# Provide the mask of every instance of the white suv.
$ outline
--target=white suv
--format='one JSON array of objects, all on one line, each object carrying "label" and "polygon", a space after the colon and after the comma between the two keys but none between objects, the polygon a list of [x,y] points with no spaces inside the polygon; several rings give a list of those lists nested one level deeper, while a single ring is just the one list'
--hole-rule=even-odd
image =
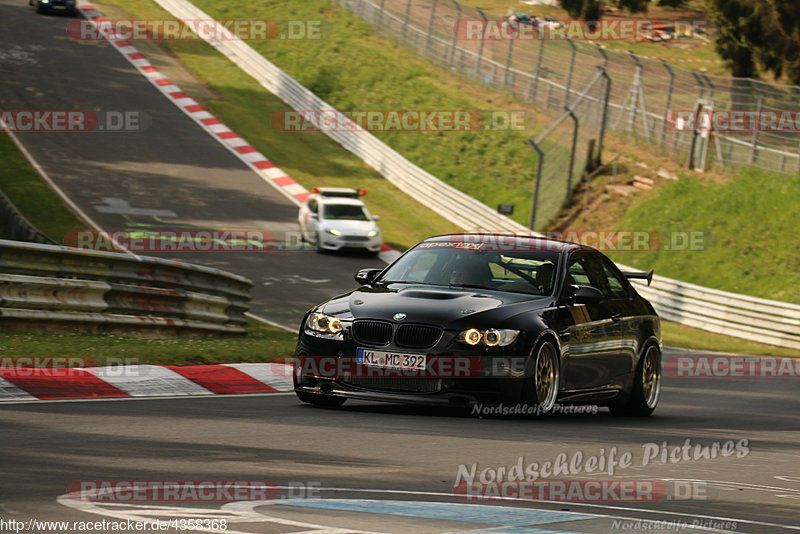
[{"label": "white suv", "polygon": [[371,215],[359,196],[366,194],[366,190],[358,190],[349,188],[315,187],[313,192],[299,210],[298,220],[303,239],[316,245],[317,251],[330,250],[339,250],[343,248],[363,248],[376,253],[381,250],[382,240],[381,232],[376,223],[379,217]]}]

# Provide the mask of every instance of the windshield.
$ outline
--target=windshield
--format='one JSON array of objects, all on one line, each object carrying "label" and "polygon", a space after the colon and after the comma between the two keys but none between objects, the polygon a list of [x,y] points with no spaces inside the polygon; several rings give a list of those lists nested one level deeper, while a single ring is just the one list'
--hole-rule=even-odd
[{"label": "windshield", "polygon": [[325,204],[323,207],[323,218],[330,220],[348,220],[367,221],[369,218],[365,208],[359,205],[345,204]]},{"label": "windshield", "polygon": [[551,251],[477,251],[460,248],[458,243],[439,242],[441,243],[423,243],[403,256],[382,275],[379,281],[386,282],[401,282],[448,286],[479,288],[539,295],[551,295],[554,289],[556,268],[559,253]]}]

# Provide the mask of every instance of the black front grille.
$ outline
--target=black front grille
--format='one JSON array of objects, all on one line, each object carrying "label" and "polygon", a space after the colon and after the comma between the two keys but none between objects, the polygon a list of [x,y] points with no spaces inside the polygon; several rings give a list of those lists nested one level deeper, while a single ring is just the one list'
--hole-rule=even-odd
[{"label": "black front grille", "polygon": [[437,378],[415,378],[397,377],[387,378],[380,377],[376,378],[348,378],[345,383],[358,387],[371,390],[403,392],[416,393],[435,393],[441,390],[441,380]]},{"label": "black front grille", "polygon": [[360,320],[354,322],[352,332],[355,339],[360,342],[370,344],[384,345],[389,343],[392,333],[392,327],[390,323],[375,321]]},{"label": "black front grille", "polygon": [[442,328],[420,325],[401,325],[398,329],[395,338],[395,343],[399,346],[410,348],[426,348],[435,344],[438,340],[442,332]]},{"label": "black front grille", "polygon": [[354,236],[344,235],[346,236],[342,236],[342,240],[352,242],[365,242],[369,241],[369,237],[365,236]]}]

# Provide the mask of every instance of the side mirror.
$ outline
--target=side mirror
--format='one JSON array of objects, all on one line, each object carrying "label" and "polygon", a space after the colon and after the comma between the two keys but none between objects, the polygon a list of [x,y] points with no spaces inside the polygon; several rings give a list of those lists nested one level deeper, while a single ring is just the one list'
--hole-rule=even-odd
[{"label": "side mirror", "polygon": [[309,215],[310,219],[314,220],[318,220],[318,218],[319,218],[317,213],[312,213]]},{"label": "side mirror", "polygon": [[369,284],[376,278],[378,274],[382,272],[382,269],[371,269],[362,269],[357,272],[354,277],[355,281],[360,284],[363,285]]},{"label": "side mirror", "polygon": [[372,218],[376,222],[380,220],[380,216],[378,215],[373,215]]},{"label": "side mirror", "polygon": [[570,298],[573,302],[587,304],[599,302],[603,299],[603,295],[601,291],[591,286],[579,285],[568,285],[564,291],[564,296]]}]

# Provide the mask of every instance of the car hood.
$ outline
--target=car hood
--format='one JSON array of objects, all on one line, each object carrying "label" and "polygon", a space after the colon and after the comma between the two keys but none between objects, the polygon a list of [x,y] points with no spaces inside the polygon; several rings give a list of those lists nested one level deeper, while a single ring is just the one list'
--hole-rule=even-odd
[{"label": "car hood", "polygon": [[477,289],[425,285],[395,284],[384,287],[363,287],[324,303],[321,312],[346,318],[383,320],[396,322],[395,314],[405,314],[402,322],[432,324],[448,328],[458,328],[465,325],[476,325],[476,321],[502,321],[517,314],[549,306],[553,299],[516,293]]},{"label": "car hood", "polygon": [[334,228],[344,232],[358,235],[360,234],[364,234],[377,227],[374,221],[341,220],[325,220],[322,225],[324,229]]}]

